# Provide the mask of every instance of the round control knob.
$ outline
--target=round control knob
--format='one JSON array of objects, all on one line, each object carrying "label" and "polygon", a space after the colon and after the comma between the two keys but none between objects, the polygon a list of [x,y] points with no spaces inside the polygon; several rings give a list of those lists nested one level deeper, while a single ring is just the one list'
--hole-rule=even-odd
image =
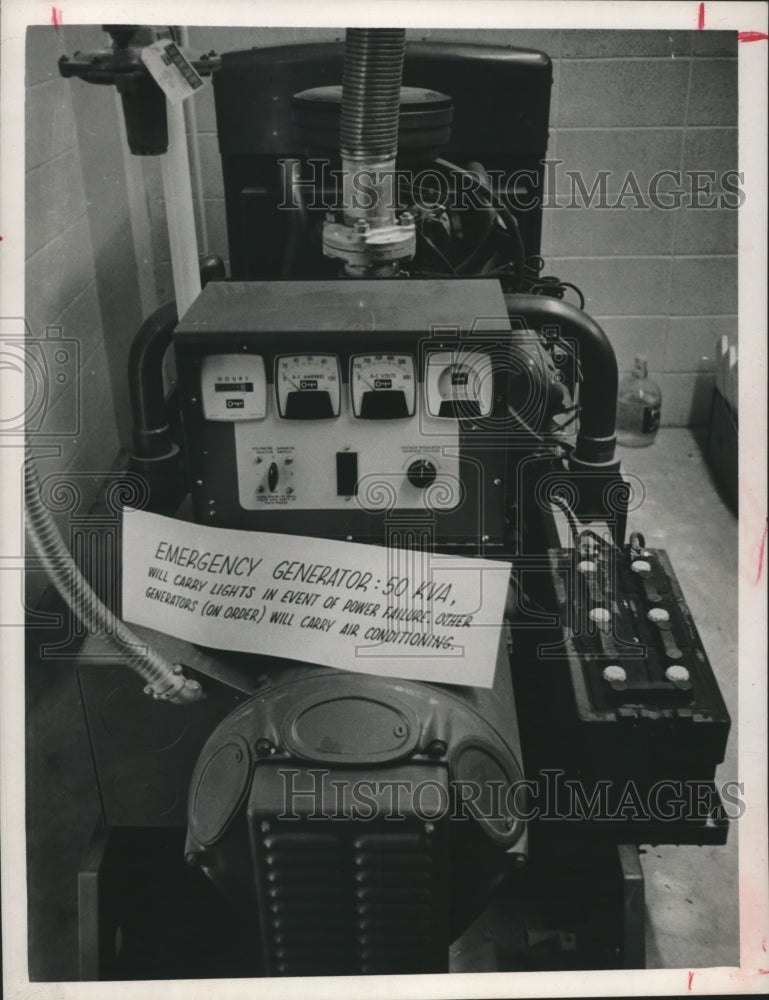
[{"label": "round control knob", "polygon": [[279,470],[276,462],[273,461],[270,466],[268,472],[268,487],[270,492],[274,492],[278,484],[279,476]]},{"label": "round control knob", "polygon": [[652,608],[648,613],[647,617],[651,621],[658,624],[668,622],[670,619],[669,613],[663,608]]},{"label": "round control knob", "polygon": [[602,675],[605,680],[610,683],[624,683],[627,679],[627,675],[625,669],[618,665],[610,665],[603,669]]},{"label": "round control knob", "polygon": [[423,459],[419,459],[411,463],[407,470],[407,477],[409,482],[414,486],[420,489],[424,489],[431,485],[436,478],[437,472],[435,465],[431,462]]},{"label": "round control knob", "polygon": [[672,665],[666,669],[665,674],[666,678],[673,683],[685,683],[689,681],[690,675],[688,669],[682,665]]}]

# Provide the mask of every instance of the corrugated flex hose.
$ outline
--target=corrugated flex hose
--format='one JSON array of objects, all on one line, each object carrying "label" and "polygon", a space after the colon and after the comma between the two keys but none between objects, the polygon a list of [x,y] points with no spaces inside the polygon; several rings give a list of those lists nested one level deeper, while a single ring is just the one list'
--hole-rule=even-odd
[{"label": "corrugated flex hose", "polygon": [[34,550],[57,590],[90,634],[98,636],[120,655],[126,665],[140,675],[148,686],[144,689],[155,698],[181,704],[193,702],[201,698],[203,692],[199,682],[185,677],[180,665],[172,663],[145,643],[101,601],[78,568],[61,535],[50,511],[43,502],[39,478],[34,458],[28,457],[24,465],[24,490],[27,532]]},{"label": "corrugated flex hose", "polygon": [[344,65],[341,131],[341,153],[343,158],[366,161],[388,160],[394,158],[397,151],[399,108],[402,71],[405,51],[405,29],[349,28],[346,33]]}]

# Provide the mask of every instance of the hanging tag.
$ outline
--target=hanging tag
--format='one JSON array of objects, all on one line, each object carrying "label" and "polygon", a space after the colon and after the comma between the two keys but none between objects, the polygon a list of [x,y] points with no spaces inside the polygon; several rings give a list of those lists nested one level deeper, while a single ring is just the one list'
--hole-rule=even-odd
[{"label": "hanging tag", "polygon": [[178,47],[171,39],[162,39],[142,49],[141,57],[149,72],[164,92],[168,100],[175,104],[182,102],[202,87],[204,81]]}]

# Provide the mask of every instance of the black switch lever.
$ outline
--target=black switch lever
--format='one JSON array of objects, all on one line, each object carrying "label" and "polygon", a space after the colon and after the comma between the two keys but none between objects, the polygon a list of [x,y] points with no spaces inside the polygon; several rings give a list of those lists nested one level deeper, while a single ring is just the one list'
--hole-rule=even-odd
[{"label": "black switch lever", "polygon": [[353,496],[358,494],[358,452],[347,452],[336,452],[337,494],[341,496]]}]

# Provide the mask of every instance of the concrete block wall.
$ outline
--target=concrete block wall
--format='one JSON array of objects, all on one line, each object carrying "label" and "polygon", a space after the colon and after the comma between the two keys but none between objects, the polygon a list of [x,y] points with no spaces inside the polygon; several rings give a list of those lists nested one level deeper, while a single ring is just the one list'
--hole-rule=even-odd
[{"label": "concrete block wall", "polygon": [[[628,195],[618,207],[600,207],[586,199],[571,208],[571,183],[566,171],[579,172],[589,192],[599,171],[608,171],[605,202],[615,205],[630,170],[638,181],[643,202],[648,203],[649,181],[658,171],[714,171],[718,178],[737,167],[737,44],[735,32],[519,30],[437,30],[408,32],[411,38],[510,45],[540,49],[552,57],[554,70],[549,160],[562,162],[551,170],[557,203],[543,209],[543,252],[550,272],[579,285],[586,297],[586,308],[602,323],[614,344],[622,371],[630,370],[635,353],[648,354],[650,371],[663,387],[663,424],[692,425],[707,423],[714,372],[715,341],[720,332],[737,336],[737,211],[727,209],[687,207],[686,200],[679,208],[637,207],[638,199]],[[220,166],[211,85],[195,99],[210,250],[228,256]],[[343,37],[343,29],[236,29],[191,27],[189,48],[193,54]],[[154,249],[160,296],[172,296],[170,263],[157,165],[148,164]],[[713,200],[703,193],[700,203]]]},{"label": "concrete block wall", "polygon": [[[554,271],[581,286],[587,298],[586,307],[605,328],[615,347],[622,371],[631,368],[634,353],[647,353],[650,369],[663,389],[663,424],[694,425],[707,423],[714,379],[715,343],[721,332],[737,337],[737,211],[697,206],[717,200],[723,174],[737,168],[737,42],[735,32],[617,32],[562,31],[551,43],[555,81],[551,114],[552,138],[549,156],[564,163],[560,169],[580,171],[589,187],[599,170],[610,170],[608,201],[613,204],[629,169],[634,171],[647,204],[650,178],[660,170],[716,172],[717,182],[710,191],[672,209],[636,207],[633,197],[624,199],[625,208],[555,208],[544,212],[543,251]],[[569,204],[563,178],[556,181]]]},{"label": "concrete block wall", "polygon": [[[25,116],[26,262],[25,318],[32,341],[45,341],[47,328],[60,328],[67,360],[52,362],[46,384],[50,428],[69,431],[64,435],[31,437],[47,447],[39,463],[41,479],[61,474],[79,499],[57,515],[65,539],[71,515],[86,512],[97,496],[101,483],[131,438],[125,367],[130,341],[141,320],[144,304],[138,291],[137,244],[133,234],[124,163],[124,132],[113,89],[60,78],[57,62],[60,55],[101,48],[107,38],[98,27],[63,27],[37,26],[28,28],[26,43]],[[27,605],[33,605],[48,583],[42,573],[28,574]],[[28,400],[34,400],[41,386],[29,386]],[[143,267],[153,268],[149,257]]]}]

